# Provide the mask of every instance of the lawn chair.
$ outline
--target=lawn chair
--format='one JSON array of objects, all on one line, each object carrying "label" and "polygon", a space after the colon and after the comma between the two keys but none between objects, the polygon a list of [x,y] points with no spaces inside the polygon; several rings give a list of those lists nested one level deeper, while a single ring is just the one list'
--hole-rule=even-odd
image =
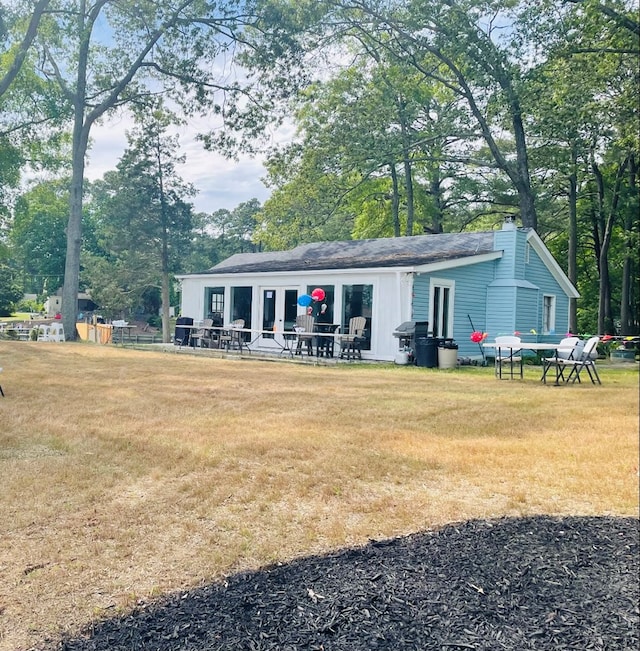
[{"label": "lawn chair", "polygon": [[36,327],[37,331],[37,341],[49,341],[50,325],[40,325]]},{"label": "lawn chair", "polygon": [[65,342],[65,336],[63,324],[60,322],[55,322],[50,325],[49,330],[48,337],[48,341],[59,342]]},{"label": "lawn chair", "polygon": [[572,381],[574,384],[577,380],[581,384],[580,374],[585,368],[591,380],[592,384],[602,384],[597,371],[595,361],[596,349],[600,340],[598,336],[594,336],[587,340],[581,353],[576,355],[577,359],[558,359],[558,363],[562,365],[562,367],[571,369],[569,374],[566,379],[566,382]]},{"label": "lawn chair", "polygon": [[519,373],[520,379],[523,379],[523,363],[521,345],[521,338],[516,336],[497,336],[495,339],[496,346],[495,367],[495,374],[499,379],[503,379],[503,366],[508,364],[509,370],[508,377],[513,380],[517,368],[519,365]]},{"label": "lawn chair", "polygon": [[296,316],[296,323],[294,329],[297,333],[297,342],[295,352],[296,355],[302,355],[303,344],[305,345],[309,356],[313,356],[313,342],[315,335],[313,334],[308,334],[314,332],[315,320],[312,315],[303,315],[305,314]]},{"label": "lawn chair", "polygon": [[349,321],[349,327],[348,332],[340,336],[340,359],[346,355],[348,360],[357,357],[362,360],[361,351],[361,344],[364,337],[364,332],[366,325],[366,318],[362,316],[352,317]]},{"label": "lawn chair", "polygon": [[556,367],[556,383],[564,379],[564,367],[561,362],[564,360],[573,359],[578,357],[578,353],[583,350],[579,346],[580,338],[576,336],[570,336],[562,339],[559,344],[556,353],[553,357],[546,357],[542,358],[543,368],[543,374],[541,380],[546,384],[547,373],[552,367]]}]

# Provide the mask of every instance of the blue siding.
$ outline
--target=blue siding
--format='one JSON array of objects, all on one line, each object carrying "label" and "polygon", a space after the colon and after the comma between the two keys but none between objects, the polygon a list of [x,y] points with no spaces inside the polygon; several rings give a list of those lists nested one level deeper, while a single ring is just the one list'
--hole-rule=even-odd
[{"label": "blue siding", "polygon": [[487,291],[487,301],[485,306],[487,326],[485,330],[488,334],[489,340],[493,340],[495,336],[508,334],[511,335],[516,329],[515,307],[517,300],[517,289],[515,285],[500,284],[489,287]]},{"label": "blue siding", "polygon": [[525,265],[526,233],[513,228],[505,230],[496,231],[494,240],[496,250],[503,250],[503,257],[498,261],[496,269],[496,280],[507,279],[525,279],[526,270]]},{"label": "blue siding", "polygon": [[424,321],[429,319],[429,291],[431,278],[454,281],[454,306],[453,337],[459,345],[459,356],[480,356],[480,349],[477,343],[471,342],[470,336],[473,329],[488,333],[488,341],[492,341],[497,335],[519,332],[523,339],[531,341],[550,338],[543,336],[543,295],[554,295],[556,303],[555,322],[556,337],[567,332],[569,299],[546,265],[533,248],[527,244],[527,231],[508,228],[495,233],[496,248],[504,253],[499,260],[469,265],[415,276],[413,289],[412,320]]},{"label": "blue siding", "polygon": [[538,313],[538,323],[536,330],[542,334],[543,310],[543,295],[552,295],[556,297],[555,326],[555,333],[563,337],[568,332],[569,324],[568,320],[569,308],[569,298],[549,270],[537,253],[532,249],[530,249],[529,262],[526,266],[526,279],[537,286],[540,290]]},{"label": "blue siding", "polygon": [[535,335],[531,339],[532,331],[539,332],[540,329],[539,325],[541,308],[540,292],[536,289],[519,287],[518,290],[516,306],[515,325],[514,331],[518,331],[523,339],[529,339],[535,341]]},{"label": "blue siding", "polygon": [[472,330],[469,316],[476,330],[485,331],[486,326],[487,285],[494,280],[495,262],[491,261],[437,272],[430,274],[423,274],[417,275],[414,281],[413,312],[412,319],[418,321],[424,321],[429,319],[429,291],[431,278],[455,281],[454,300],[453,337],[459,345],[459,356],[477,356],[479,352],[478,344],[469,341]]}]

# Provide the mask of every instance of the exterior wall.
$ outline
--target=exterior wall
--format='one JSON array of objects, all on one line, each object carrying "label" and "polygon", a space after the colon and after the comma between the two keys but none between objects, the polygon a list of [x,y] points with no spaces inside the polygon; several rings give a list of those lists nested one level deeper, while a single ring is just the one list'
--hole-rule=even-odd
[{"label": "exterior wall", "polygon": [[[440,279],[454,282],[454,302],[452,335],[459,347],[459,356],[478,356],[480,352],[478,345],[470,341],[470,336],[473,331],[471,322],[476,330],[485,331],[487,327],[486,308],[488,299],[487,294],[487,287],[494,278],[495,272],[495,261],[490,261],[429,273],[417,274],[414,283],[414,296],[412,320],[421,321],[428,321],[430,314],[430,287],[431,279]],[[432,324],[428,327],[431,331]]]},{"label": "exterior wall", "polygon": [[532,331],[539,332],[539,324],[541,320],[541,295],[539,289],[530,287],[518,287],[515,308],[515,326],[514,331],[519,331],[522,338],[529,335],[533,334]]},{"label": "exterior wall", "polygon": [[[208,287],[225,287],[225,306],[224,323],[230,323],[230,287],[252,287],[252,323],[245,326],[257,330],[261,329],[260,300],[262,288],[292,287],[298,289],[298,296],[307,293],[307,286],[324,286],[331,285],[335,286],[334,319],[337,323],[342,313],[342,288],[346,285],[368,284],[373,286],[373,302],[371,320],[371,346],[369,351],[363,351],[364,358],[393,361],[398,349],[398,340],[392,336],[399,323],[411,319],[411,305],[412,275],[403,270],[342,270],[333,272],[308,272],[257,274],[206,274],[190,276],[182,280],[181,314],[199,320],[206,318],[205,294]],[[304,313],[304,308],[299,308],[299,313]]]},{"label": "exterior wall", "polygon": [[[496,247],[504,250],[503,259],[497,264],[496,281],[489,287],[487,306],[487,330],[490,340],[501,334],[512,334],[518,331],[523,339],[533,341],[545,336],[567,332],[569,312],[569,297],[534,248],[528,244],[528,232],[508,227],[496,233]],[[555,296],[555,325],[554,332],[544,332],[543,323],[544,295]]]},{"label": "exterior wall", "polygon": [[[495,249],[503,254],[471,264],[466,261],[441,262],[421,268],[371,269],[296,272],[192,275],[182,278],[182,315],[199,320],[207,317],[205,301],[206,288],[225,287],[225,324],[230,322],[230,287],[252,287],[252,323],[246,326],[259,331],[261,327],[260,301],[262,288],[296,288],[299,295],[307,293],[308,287],[333,285],[335,289],[334,322],[338,322],[343,311],[342,288],[346,285],[368,284],[373,286],[373,302],[371,318],[371,346],[369,351],[363,351],[364,358],[393,361],[399,348],[399,341],[392,334],[403,321],[430,321],[430,295],[432,279],[453,283],[453,316],[451,336],[456,340],[461,357],[481,357],[481,348],[469,339],[473,329],[488,333],[489,342],[500,334],[511,334],[518,331],[531,340],[544,339],[555,333],[543,333],[543,295],[555,296],[555,332],[563,335],[568,329],[569,296],[558,280],[562,275],[557,268],[555,277],[547,265],[551,261],[540,256],[528,242],[529,233],[509,224],[495,234]],[[535,235],[536,246],[543,247]]]},{"label": "exterior wall", "polygon": [[56,295],[50,295],[46,300],[44,306],[45,312],[47,317],[53,317],[55,314],[60,312],[62,308],[62,296]]},{"label": "exterior wall", "polygon": [[[536,251],[530,248],[529,255],[529,261],[526,267],[526,278],[531,282],[540,288],[538,319],[537,325],[535,327],[538,333],[546,335],[553,335],[557,334],[563,336],[568,332],[569,326],[569,298],[538,255]],[[551,295],[556,297],[555,321],[555,332],[551,332],[547,333],[543,332],[542,314],[543,306],[542,301],[544,295]]]}]

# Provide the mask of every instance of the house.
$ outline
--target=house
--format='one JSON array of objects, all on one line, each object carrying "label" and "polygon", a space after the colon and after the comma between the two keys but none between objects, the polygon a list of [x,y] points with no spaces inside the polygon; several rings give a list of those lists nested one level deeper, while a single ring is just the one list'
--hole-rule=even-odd
[{"label": "house", "polygon": [[[59,288],[55,293],[51,295],[45,300],[44,307],[45,313],[47,317],[53,317],[61,312],[62,308],[62,288]],[[97,307],[88,294],[81,292],[78,295],[78,299],[77,308],[78,312],[94,311]]]},{"label": "house", "polygon": [[198,320],[216,315],[226,324],[237,318],[243,318],[247,327],[256,331],[255,346],[278,351],[278,339],[283,331],[291,330],[297,314],[305,312],[303,297],[310,296],[316,288],[324,293],[330,319],[345,331],[350,317],[362,315],[367,319],[366,341],[363,347],[363,358],[392,361],[397,356],[401,340],[393,332],[405,321],[427,322],[430,336],[454,339],[459,347],[459,356],[481,357],[481,348],[469,338],[475,329],[487,333],[489,341],[499,334],[512,334],[517,331],[535,340],[564,335],[568,329],[570,299],[579,294],[534,230],[517,228],[513,222],[506,222],[500,230],[484,232],[452,233],[406,237],[304,244],[288,251],[236,254],[205,272],[177,276],[181,284],[181,314]]}]

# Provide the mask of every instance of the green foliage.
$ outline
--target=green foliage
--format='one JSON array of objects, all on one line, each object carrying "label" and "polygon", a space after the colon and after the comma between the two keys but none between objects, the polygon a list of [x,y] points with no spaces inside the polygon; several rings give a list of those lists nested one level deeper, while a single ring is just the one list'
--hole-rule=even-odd
[{"label": "green foliage", "polygon": [[42,182],[20,196],[16,202],[13,221],[9,239],[12,249],[14,265],[20,270],[25,293],[48,294],[55,292],[63,284],[66,246],[66,235],[65,231],[68,217],[68,179],[59,181]]},{"label": "green foliage", "polygon": [[186,201],[194,192],[192,187],[184,183],[176,171],[176,166],[182,159],[177,155],[178,140],[165,134],[169,123],[166,115],[159,109],[141,113],[139,125],[129,134],[129,146],[114,172],[107,173],[101,182],[96,182],[92,188],[92,219],[96,229],[95,252],[85,251],[83,278],[89,287],[92,297],[108,315],[131,314],[144,303],[146,294],[151,291],[158,292],[169,276],[181,270],[182,261],[188,249],[192,226],[192,206]]},{"label": "green foliage", "polygon": [[27,300],[22,300],[17,304],[16,309],[22,312],[35,313],[39,313],[43,312],[44,308],[44,304],[40,301],[32,299],[25,299]]},{"label": "green foliage", "polygon": [[12,270],[6,265],[0,263],[0,316],[10,316],[15,310],[23,295],[22,291],[15,279]]}]

